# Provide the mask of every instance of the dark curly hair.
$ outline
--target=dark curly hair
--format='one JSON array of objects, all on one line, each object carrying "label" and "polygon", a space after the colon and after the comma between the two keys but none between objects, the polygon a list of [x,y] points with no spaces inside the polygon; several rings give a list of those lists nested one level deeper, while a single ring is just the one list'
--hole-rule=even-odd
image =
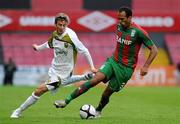
[{"label": "dark curly hair", "polygon": [[123,8],[122,6],[119,10],[119,12],[123,12],[123,10],[126,14],[126,17],[132,16],[132,10],[128,7],[123,6]]}]

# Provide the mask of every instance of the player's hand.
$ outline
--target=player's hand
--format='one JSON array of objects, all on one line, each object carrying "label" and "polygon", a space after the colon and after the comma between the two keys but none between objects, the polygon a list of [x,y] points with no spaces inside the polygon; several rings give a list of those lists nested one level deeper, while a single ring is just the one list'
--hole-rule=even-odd
[{"label": "player's hand", "polygon": [[32,46],[35,51],[37,51],[37,49],[38,45],[34,44]]},{"label": "player's hand", "polygon": [[91,70],[94,74],[95,73],[99,70],[95,68],[91,68]]},{"label": "player's hand", "polygon": [[142,67],[140,70],[140,74],[141,76],[145,76],[148,72],[148,67]]}]

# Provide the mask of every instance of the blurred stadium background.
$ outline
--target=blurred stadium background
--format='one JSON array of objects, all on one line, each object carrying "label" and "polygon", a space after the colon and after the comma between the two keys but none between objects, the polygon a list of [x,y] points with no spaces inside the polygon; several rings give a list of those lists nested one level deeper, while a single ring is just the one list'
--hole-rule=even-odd
[{"label": "blurred stadium background", "polygon": [[[54,29],[54,16],[59,12],[64,12],[70,15],[71,20],[70,27],[78,33],[80,39],[89,49],[95,64],[97,68],[103,63],[106,58],[112,54],[115,44],[115,26],[117,22],[116,15],[118,8],[123,5],[133,8],[134,16],[133,20],[149,32],[150,36],[158,47],[159,52],[158,56],[152,65],[148,75],[142,79],[139,75],[139,69],[137,68],[132,78],[127,85],[144,86],[178,86],[178,76],[177,65],[180,61],[180,8],[180,0],[160,0],[156,1],[152,0],[68,0],[55,0],[51,1],[47,0],[1,0],[0,3],[0,85],[2,85],[4,76],[3,67],[3,63],[7,61],[9,58],[13,58],[19,70],[15,74],[14,81],[14,85],[21,85],[36,86],[38,83],[43,81],[47,75],[48,68],[51,62],[53,54],[51,50],[46,50],[42,52],[34,52],[31,46],[34,42],[38,44],[45,42],[50,34]],[[88,70],[87,64],[84,61],[82,56],[79,56],[77,63],[75,73],[83,73]],[[148,50],[142,47],[139,57],[138,67],[140,67],[144,62],[148,54]]]}]

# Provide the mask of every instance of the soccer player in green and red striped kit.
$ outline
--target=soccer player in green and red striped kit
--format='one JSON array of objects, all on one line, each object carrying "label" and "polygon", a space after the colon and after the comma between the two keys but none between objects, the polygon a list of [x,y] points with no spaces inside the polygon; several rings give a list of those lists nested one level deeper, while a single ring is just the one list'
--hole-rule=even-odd
[{"label": "soccer player in green and red striped kit", "polygon": [[116,29],[117,40],[117,44],[114,52],[112,56],[106,60],[106,62],[101,66],[99,70],[91,80],[86,82],[79,87],[73,92],[64,100],[59,100],[55,101],[54,105],[58,108],[63,108],[68,105],[71,101],[79,96],[84,93],[91,88],[95,86],[101,82],[109,82],[108,85],[102,95],[101,99],[97,108],[96,109],[96,117],[100,117],[101,112],[104,107],[108,104],[110,96],[115,92],[119,91],[125,86],[127,82],[131,77],[133,73],[137,63],[138,58],[138,54],[141,46],[143,44],[150,50],[150,54],[145,63],[142,67],[140,71],[140,75],[143,76],[147,74],[148,73],[148,69],[150,65],[156,56],[157,54],[157,48],[153,42],[149,37],[146,31],[144,30],[138,25],[133,22],[132,21],[132,10],[127,7],[121,7],[118,12],[118,20],[119,22]]}]

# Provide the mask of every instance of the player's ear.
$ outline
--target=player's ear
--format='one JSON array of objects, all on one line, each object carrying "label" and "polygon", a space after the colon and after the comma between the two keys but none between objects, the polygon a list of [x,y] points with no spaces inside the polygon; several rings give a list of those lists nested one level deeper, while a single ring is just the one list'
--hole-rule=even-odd
[{"label": "player's ear", "polygon": [[129,16],[128,19],[131,20],[132,18],[132,16]]},{"label": "player's ear", "polygon": [[54,26],[55,27],[57,28],[57,23],[55,23]]}]

